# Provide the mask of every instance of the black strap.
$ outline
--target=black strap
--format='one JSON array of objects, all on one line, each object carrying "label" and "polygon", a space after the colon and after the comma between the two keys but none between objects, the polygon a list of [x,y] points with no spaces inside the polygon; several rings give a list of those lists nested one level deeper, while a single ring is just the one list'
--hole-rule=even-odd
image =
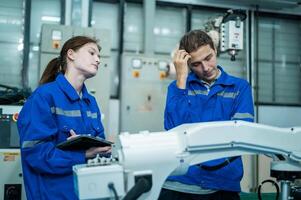
[{"label": "black strap", "polygon": [[273,180],[272,180],[269,179],[265,180],[259,185],[257,193],[258,195],[258,199],[261,200],[262,200],[261,189],[263,184],[264,185],[266,183],[272,183],[273,185],[276,189],[276,195],[275,199],[278,200],[279,198],[280,189],[277,183]]},{"label": "black strap", "polygon": [[227,159],[223,162],[217,165],[213,166],[208,166],[199,164],[199,167],[204,170],[210,171],[214,171],[222,168],[226,166],[235,160],[239,158],[239,156],[235,156],[237,157],[232,157]]}]

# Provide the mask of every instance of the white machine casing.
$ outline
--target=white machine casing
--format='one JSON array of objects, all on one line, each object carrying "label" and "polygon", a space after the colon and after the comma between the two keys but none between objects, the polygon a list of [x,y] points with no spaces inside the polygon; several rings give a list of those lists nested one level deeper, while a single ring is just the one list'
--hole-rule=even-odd
[{"label": "white machine casing", "polygon": [[114,183],[115,188],[118,195],[123,196],[125,195],[124,186],[124,177],[123,170],[122,166],[116,164],[114,165],[107,165],[100,167],[102,168],[96,167],[86,167],[86,165],[79,165],[74,168],[74,172],[78,176],[74,176],[74,180],[77,194],[80,199],[93,199],[106,198],[109,196],[114,196],[107,186],[110,183]]},{"label": "white machine casing", "polygon": [[[120,183],[124,185],[125,195],[135,184],[135,176],[148,175],[152,175],[152,186],[149,192],[143,193],[139,198],[140,200],[145,199],[150,200],[157,199],[164,182],[169,175],[184,174],[190,165],[198,164],[202,162],[219,158],[251,154],[280,154],[284,156],[289,167],[285,171],[294,171],[298,168],[301,172],[301,148],[300,144],[301,138],[301,128],[280,128],[241,121],[225,121],[223,122],[213,122],[186,124],[177,127],[166,132],[160,132],[136,134],[121,134],[119,138],[120,146],[115,149],[118,153],[119,164],[122,166],[124,178],[118,179],[113,176],[107,176],[102,173],[106,170],[107,166],[98,166],[99,172],[94,172],[95,179],[102,183],[114,182],[114,185],[119,185]],[[74,166],[74,174],[78,180],[84,179],[80,173],[77,173],[78,166]],[[81,196],[80,199],[89,199],[91,196]],[[76,188],[81,191],[81,185]],[[107,189],[103,191],[108,195]],[[120,175],[120,171],[118,171],[118,178]],[[113,196],[107,196],[108,199]]]},{"label": "white machine casing", "polygon": [[[221,51],[223,52],[229,50],[242,50],[243,48],[243,22],[241,21],[237,22],[237,21],[232,20],[221,24]],[[237,23],[239,23],[239,26],[237,26]]]}]

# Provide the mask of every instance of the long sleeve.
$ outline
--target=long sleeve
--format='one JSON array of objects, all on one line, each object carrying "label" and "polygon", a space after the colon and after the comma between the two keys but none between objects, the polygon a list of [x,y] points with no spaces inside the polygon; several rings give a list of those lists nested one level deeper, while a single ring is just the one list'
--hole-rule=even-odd
[{"label": "long sleeve", "polygon": [[72,173],[72,166],[76,164],[85,163],[85,156],[84,152],[74,151],[63,151],[56,148],[55,138],[59,131],[55,120],[52,114],[50,105],[48,103],[37,91],[28,101],[24,106],[20,114],[18,122],[22,155],[22,159],[32,168],[39,173],[54,174],[68,174]]},{"label": "long sleeve", "polygon": [[190,104],[189,100],[187,96],[188,94],[188,90],[186,89],[180,89],[176,86],[176,82],[174,82],[170,84],[168,88],[168,92],[166,102],[164,117],[164,126],[166,130],[172,129],[173,128],[184,123],[188,123],[191,122]]},{"label": "long sleeve", "polygon": [[239,90],[239,92],[237,97],[235,100],[235,105],[231,115],[231,120],[242,120],[252,122],[254,122],[254,110],[252,94],[250,85],[246,82],[244,82]]}]

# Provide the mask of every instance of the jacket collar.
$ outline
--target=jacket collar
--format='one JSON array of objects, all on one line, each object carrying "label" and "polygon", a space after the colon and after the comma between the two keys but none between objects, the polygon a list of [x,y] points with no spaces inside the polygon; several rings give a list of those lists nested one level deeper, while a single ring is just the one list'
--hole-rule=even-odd
[{"label": "jacket collar", "polygon": [[[233,85],[234,83],[234,82],[233,78],[226,73],[221,66],[217,65],[219,66],[217,66],[220,71],[221,71],[221,73],[220,77],[216,80],[215,85],[217,84],[224,85]],[[202,84],[203,84],[200,80],[195,73],[191,72],[190,71],[187,81],[188,85],[189,84],[192,82],[198,82]]]},{"label": "jacket collar", "polygon": [[[62,73],[59,73],[56,78],[55,82],[59,85],[60,88],[64,93],[70,100],[75,101],[79,100],[80,98],[78,94],[71,84],[68,81]],[[86,100],[90,101],[89,96],[89,94],[86,88],[85,83],[82,88],[82,97],[85,101]]]}]

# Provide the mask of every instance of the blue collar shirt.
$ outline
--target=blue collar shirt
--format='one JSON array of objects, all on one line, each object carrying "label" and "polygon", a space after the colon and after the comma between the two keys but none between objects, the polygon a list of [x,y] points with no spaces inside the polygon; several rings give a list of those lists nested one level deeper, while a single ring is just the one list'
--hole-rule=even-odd
[{"label": "blue collar shirt", "polygon": [[72,165],[85,163],[85,151],[65,151],[56,148],[56,145],[70,137],[70,129],[74,130],[78,134],[88,134],[104,138],[104,129],[101,120],[101,114],[94,97],[89,94],[84,84],[83,86],[81,99],[76,91],[63,75],[59,74],[54,81],[43,85],[37,88],[24,105],[20,113],[18,121],[18,127],[20,139],[23,174],[24,178],[27,200],[46,199],[64,199],[68,200],[77,199],[74,190],[72,171]]}]

